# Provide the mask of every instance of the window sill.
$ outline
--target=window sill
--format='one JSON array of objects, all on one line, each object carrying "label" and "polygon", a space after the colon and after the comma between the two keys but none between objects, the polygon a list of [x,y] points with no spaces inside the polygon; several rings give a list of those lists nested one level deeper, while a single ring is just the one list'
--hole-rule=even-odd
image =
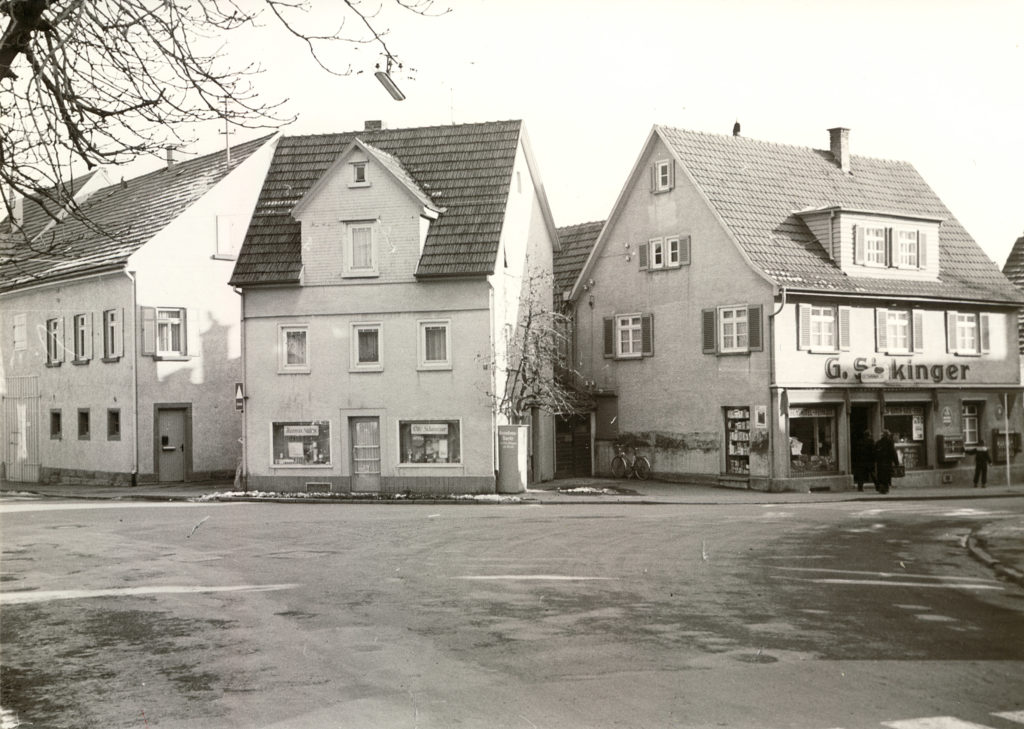
[{"label": "window sill", "polygon": [[61,366],[63,362],[47,362],[46,361],[45,366],[49,368],[57,368]]},{"label": "window sill", "polygon": [[162,355],[158,354],[153,356],[154,361],[188,361],[191,357],[184,355],[178,355],[170,354]]},{"label": "window sill", "polygon": [[452,371],[452,367],[450,363],[446,364],[425,364],[421,363],[417,368],[417,371],[428,372],[434,371],[435,372]]},{"label": "window sill", "polygon": [[119,355],[115,357],[104,357],[101,361],[105,363],[114,363],[119,362],[121,358]]},{"label": "window sill", "polygon": [[375,271],[346,271],[342,273],[342,278],[345,279],[372,278],[379,278],[379,272],[374,270]]},{"label": "window sill", "polygon": [[383,365],[376,365],[372,366],[366,365],[361,366],[356,366],[350,367],[349,372],[352,373],[378,373],[383,372],[384,368]]},{"label": "window sill", "polygon": [[976,352],[959,351],[955,351],[950,353],[954,355],[954,356],[959,357],[978,358],[982,357],[984,353]]},{"label": "window sill", "polygon": [[50,439],[52,441],[59,441],[63,440],[62,435],[58,434],[57,435],[51,434]]},{"label": "window sill", "polygon": [[348,188],[367,188],[371,187],[371,183],[367,181],[365,182],[351,182],[347,184]]},{"label": "window sill", "polygon": [[214,254],[210,256],[211,260],[226,261],[234,261],[238,258],[236,254]]},{"label": "window sill", "polygon": [[748,355],[752,352],[748,349],[738,349],[734,350],[721,350],[715,353],[719,356],[741,356]]},{"label": "window sill", "polygon": [[296,368],[297,369],[279,369],[277,374],[282,375],[307,375],[311,373],[311,368],[304,368],[300,369]]},{"label": "window sill", "polygon": [[808,347],[805,351],[812,354],[819,354],[836,355],[840,353],[840,350],[832,348],[816,347]]},{"label": "window sill", "polygon": [[618,354],[613,357],[614,360],[619,361],[638,361],[643,359],[645,355],[639,354]]},{"label": "window sill", "polygon": [[402,462],[396,465],[401,468],[427,469],[446,468],[462,468],[463,464],[460,462],[434,462],[426,463]]},{"label": "window sill", "polygon": [[88,365],[90,361],[89,359],[75,359],[71,361],[71,364],[77,366]]},{"label": "window sill", "polygon": [[294,463],[290,464],[284,463],[272,463],[270,468],[279,469],[317,469],[324,470],[331,469],[334,465],[331,463]]}]

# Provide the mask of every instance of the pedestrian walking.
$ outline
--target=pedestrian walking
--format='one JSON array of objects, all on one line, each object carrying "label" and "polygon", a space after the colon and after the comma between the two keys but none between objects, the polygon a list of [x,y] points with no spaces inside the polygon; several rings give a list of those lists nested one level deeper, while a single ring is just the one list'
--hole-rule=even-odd
[{"label": "pedestrian walking", "polygon": [[891,488],[893,472],[900,462],[890,430],[883,430],[882,435],[874,446],[875,478],[876,490],[880,493],[887,494]]},{"label": "pedestrian walking", "polygon": [[874,443],[870,431],[866,430],[855,441],[852,452],[852,472],[858,491],[863,491],[864,483],[873,478],[874,468]]},{"label": "pedestrian walking", "polygon": [[975,459],[975,467],[973,481],[974,488],[978,487],[980,482],[982,488],[987,487],[987,471],[990,458],[988,449],[983,439],[979,439],[974,451]]}]

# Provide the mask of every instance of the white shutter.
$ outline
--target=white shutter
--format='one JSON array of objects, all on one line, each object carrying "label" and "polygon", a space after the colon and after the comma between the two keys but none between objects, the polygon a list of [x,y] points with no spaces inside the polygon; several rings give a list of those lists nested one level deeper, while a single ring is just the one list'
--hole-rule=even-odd
[{"label": "white shutter", "polygon": [[850,341],[851,337],[850,326],[851,307],[845,306],[839,306],[837,310],[838,326],[838,349],[842,351],[848,351],[851,347]]},{"label": "white shutter", "polygon": [[797,305],[798,327],[798,349],[805,350],[810,349],[810,314],[811,308],[810,304],[802,303]]}]

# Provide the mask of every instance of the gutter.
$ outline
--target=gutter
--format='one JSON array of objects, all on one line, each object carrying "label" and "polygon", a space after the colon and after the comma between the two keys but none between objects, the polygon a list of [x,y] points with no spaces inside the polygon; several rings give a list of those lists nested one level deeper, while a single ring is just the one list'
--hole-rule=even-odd
[{"label": "gutter", "polygon": [[125,270],[125,275],[130,279],[132,286],[132,308],[131,319],[132,347],[131,360],[133,391],[133,441],[132,486],[138,486],[139,442],[139,393],[138,370],[138,343],[137,314],[138,310],[137,299],[137,282],[134,272]]},{"label": "gutter", "polygon": [[247,360],[246,351],[246,328],[245,301],[242,288],[237,287],[231,288],[240,298],[240,315],[239,319],[240,329],[240,344],[241,372],[243,392],[242,405],[241,467],[238,475],[243,491],[247,491],[247,417],[248,413],[247,402],[247,387],[246,364]]},{"label": "gutter", "polygon": [[[781,297],[777,308],[769,314],[769,348],[770,382],[769,389],[772,393],[776,388],[776,360],[774,347],[775,331],[775,317],[783,311],[787,304],[787,290],[785,286],[779,286],[779,292]],[[776,466],[775,443],[769,442],[769,489],[771,480],[774,476]],[[768,427],[769,434],[774,433],[774,427]],[[781,396],[779,402],[779,414],[781,417]]]}]

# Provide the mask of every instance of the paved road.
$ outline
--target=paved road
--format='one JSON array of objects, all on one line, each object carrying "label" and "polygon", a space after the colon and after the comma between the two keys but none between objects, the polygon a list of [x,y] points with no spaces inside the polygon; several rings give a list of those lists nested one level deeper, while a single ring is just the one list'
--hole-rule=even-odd
[{"label": "paved road", "polygon": [[779,727],[852,729],[944,715],[999,728],[1002,714],[1024,710],[1019,690],[1024,660],[1023,594],[968,557],[962,542],[975,526],[1020,519],[1020,499],[703,505],[545,504],[328,508],[280,504],[66,502],[51,499],[0,503],[3,550],[2,682],[5,707],[38,726],[289,727]]}]

